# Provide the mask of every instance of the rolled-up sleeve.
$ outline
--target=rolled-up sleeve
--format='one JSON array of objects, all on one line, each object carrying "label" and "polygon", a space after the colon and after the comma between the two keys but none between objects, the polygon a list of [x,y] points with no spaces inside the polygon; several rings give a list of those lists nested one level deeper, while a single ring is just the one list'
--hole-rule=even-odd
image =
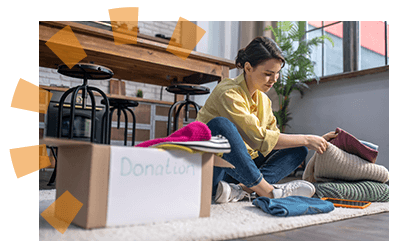
[{"label": "rolled-up sleeve", "polygon": [[256,116],[257,112],[252,112],[244,97],[234,90],[228,90],[220,95],[220,106],[218,107],[220,115],[226,117],[235,124],[240,134],[249,147],[250,147],[254,150],[260,151],[263,155],[266,155],[273,150],[278,140],[280,133],[279,129],[276,126],[276,120],[272,112],[269,101],[268,103],[269,107],[263,107],[262,110],[258,110],[258,112],[265,112],[265,115],[270,117],[269,124],[266,126],[262,126],[258,117]]}]

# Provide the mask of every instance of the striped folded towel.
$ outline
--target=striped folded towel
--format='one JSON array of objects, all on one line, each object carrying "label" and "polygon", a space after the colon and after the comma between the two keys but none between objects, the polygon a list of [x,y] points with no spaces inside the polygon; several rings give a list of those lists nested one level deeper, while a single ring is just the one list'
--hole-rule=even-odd
[{"label": "striped folded towel", "polygon": [[386,184],[372,181],[368,181],[350,182],[336,181],[338,182],[313,183],[316,189],[315,195],[314,196],[319,198],[328,197],[333,198],[354,200],[376,202],[389,202],[389,186]]},{"label": "striped folded towel", "polygon": [[153,147],[160,148],[164,148],[174,146],[172,145],[184,146],[184,147],[199,151],[205,152],[218,153],[228,153],[231,151],[231,147],[229,142],[226,138],[221,135],[216,135],[218,136],[212,136],[210,140],[204,141],[182,141],[164,142],[151,146]]}]

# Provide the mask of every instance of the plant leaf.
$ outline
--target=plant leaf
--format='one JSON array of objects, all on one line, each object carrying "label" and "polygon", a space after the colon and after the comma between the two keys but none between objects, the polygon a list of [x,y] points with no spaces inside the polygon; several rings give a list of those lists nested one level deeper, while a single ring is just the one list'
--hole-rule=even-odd
[{"label": "plant leaf", "polygon": [[321,35],[323,36],[318,37],[322,40],[326,39],[331,42],[333,48],[334,46],[334,42],[332,38],[330,36],[326,35]]}]

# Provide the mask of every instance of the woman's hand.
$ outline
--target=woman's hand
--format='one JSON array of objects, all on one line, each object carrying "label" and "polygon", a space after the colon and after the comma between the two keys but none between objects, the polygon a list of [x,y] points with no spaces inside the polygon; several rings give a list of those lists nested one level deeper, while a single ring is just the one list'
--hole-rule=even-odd
[{"label": "woman's hand", "polygon": [[322,136],[325,140],[329,142],[331,140],[337,137],[338,134],[335,133],[335,131],[332,131]]},{"label": "woman's hand", "polygon": [[326,150],[328,146],[328,143],[326,139],[320,136],[312,135],[306,135],[306,144],[305,146],[309,149],[314,150],[319,154],[323,154]]},{"label": "woman's hand", "polygon": [[328,146],[328,141],[336,137],[338,135],[334,133],[336,132],[329,132],[323,136],[309,135],[288,134],[280,133],[278,140],[274,148],[275,149],[282,149],[296,147],[305,146],[309,149],[314,150],[320,154],[324,153],[326,150]]}]

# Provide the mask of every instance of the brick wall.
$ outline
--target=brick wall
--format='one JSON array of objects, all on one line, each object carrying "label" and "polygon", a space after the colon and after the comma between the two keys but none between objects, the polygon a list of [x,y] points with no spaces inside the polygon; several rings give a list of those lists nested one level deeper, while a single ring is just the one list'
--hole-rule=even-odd
[{"label": "brick wall", "polygon": [[157,34],[163,34],[167,37],[171,37],[175,28],[178,22],[174,21],[145,21],[139,22],[141,21],[138,22],[139,32],[147,35],[154,36]]},{"label": "brick wall", "polygon": [[[143,99],[159,100],[173,102],[174,100],[174,95],[166,91],[165,92],[165,87],[158,86],[156,85],[146,84],[138,82],[128,81],[120,79],[125,82],[126,92],[126,96],[136,96],[138,90],[141,89],[143,92]],[[82,84],[84,82],[80,79],[65,76],[58,73],[56,69],[45,68],[43,67],[39,67],[39,85],[50,86],[55,86],[71,88]],[[105,80],[88,80],[88,84],[99,88],[108,95],[110,93],[109,86],[110,79]],[[111,78],[115,80],[120,80],[118,79]],[[160,96],[162,90],[162,94],[160,98]]]}]

